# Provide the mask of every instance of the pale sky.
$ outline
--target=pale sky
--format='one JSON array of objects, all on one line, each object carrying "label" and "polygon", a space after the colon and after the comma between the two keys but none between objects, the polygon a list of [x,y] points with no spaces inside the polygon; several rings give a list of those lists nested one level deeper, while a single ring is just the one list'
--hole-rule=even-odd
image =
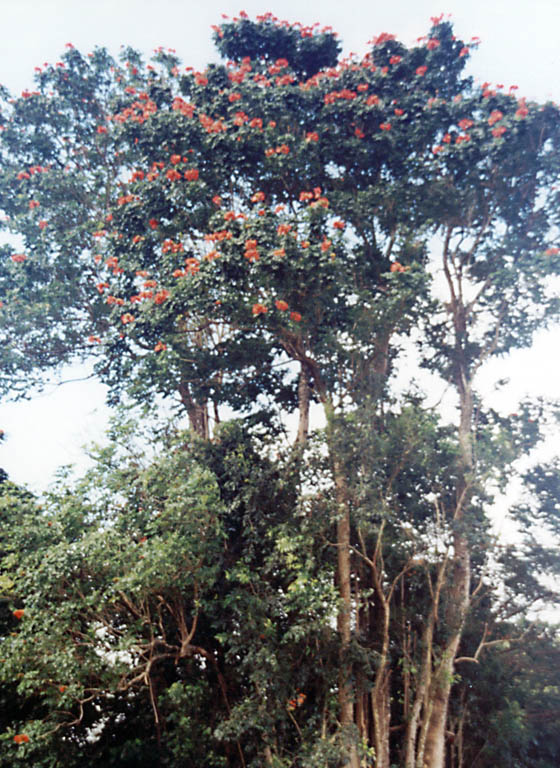
[{"label": "pale sky", "polygon": [[[147,54],[160,45],[174,48],[185,64],[201,68],[214,57],[210,25],[220,23],[222,12],[234,17],[243,8],[251,17],[269,10],[281,18],[311,24],[330,25],[338,32],[346,52],[364,53],[366,40],[382,32],[390,32],[409,45],[429,30],[431,15],[450,14],[457,35],[467,41],[477,35],[482,41],[469,66],[476,79],[519,86],[518,95],[536,99],[560,101],[560,48],[558,41],[560,26],[560,0],[384,0],[327,0],[303,4],[302,0],[261,3],[223,0],[0,0],[2,43],[0,58],[0,82],[16,94],[32,85],[33,67],[58,60],[68,41],[84,53],[96,46],[105,46],[116,54],[121,44],[134,46]],[[57,466],[68,463],[83,464],[83,445],[102,436],[107,417],[102,386],[90,383],[64,385],[24,403],[0,405],[0,426],[8,437],[0,447],[0,464],[13,480],[39,491],[48,485]],[[496,362],[482,375],[490,400],[513,410],[517,399],[525,393],[556,397],[560,370],[557,331],[539,337],[534,352],[521,352],[510,360]],[[512,387],[499,395],[491,390],[494,377],[511,377]],[[75,370],[67,378],[83,373]]]}]

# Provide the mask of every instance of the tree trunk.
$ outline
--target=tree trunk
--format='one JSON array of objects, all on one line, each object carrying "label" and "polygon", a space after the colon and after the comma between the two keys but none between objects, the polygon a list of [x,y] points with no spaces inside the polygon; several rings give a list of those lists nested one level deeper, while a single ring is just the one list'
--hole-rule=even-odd
[{"label": "tree trunk", "polygon": [[[329,440],[329,449],[335,489],[336,511],[337,575],[337,585],[340,598],[340,605],[337,617],[337,629],[341,643],[339,657],[338,692],[339,712],[341,729],[350,736],[351,730],[354,726],[354,705],[355,693],[352,675],[352,667],[348,660],[349,650],[352,632],[352,599],[351,576],[350,537],[351,528],[349,504],[346,479],[343,467],[336,453],[334,442],[334,410],[331,401],[324,402]],[[355,744],[350,744],[349,755],[345,768],[359,768],[359,762]]]},{"label": "tree trunk", "polygon": [[430,714],[426,735],[425,748],[422,768],[445,768],[445,739],[449,699],[454,675],[454,662],[457,654],[470,601],[471,568],[469,542],[465,534],[465,515],[471,495],[473,464],[472,435],[473,403],[471,384],[462,366],[457,381],[460,397],[459,453],[456,501],[453,523],[453,554],[449,576],[447,580],[445,622],[448,639],[443,650],[441,660],[433,675],[430,696]]},{"label": "tree trunk", "polygon": [[309,430],[309,419],[310,397],[311,392],[309,380],[309,375],[304,365],[301,363],[298,385],[298,401],[299,415],[298,430],[296,440],[296,445],[302,445],[306,442]]},{"label": "tree trunk", "polygon": [[207,402],[200,403],[195,401],[190,392],[188,385],[182,381],[179,387],[179,392],[181,400],[187,411],[190,427],[194,433],[205,440],[208,440],[210,436],[209,425],[208,405]]}]

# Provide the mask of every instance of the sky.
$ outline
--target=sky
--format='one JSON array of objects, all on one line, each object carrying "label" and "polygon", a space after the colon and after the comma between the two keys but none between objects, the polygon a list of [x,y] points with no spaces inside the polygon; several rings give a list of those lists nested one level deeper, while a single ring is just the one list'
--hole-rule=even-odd
[{"label": "sky", "polygon": [[[0,82],[15,94],[32,85],[33,67],[57,61],[69,41],[83,53],[103,45],[116,55],[121,45],[130,45],[148,54],[156,47],[174,48],[184,63],[202,69],[215,58],[210,25],[220,23],[222,12],[233,18],[243,8],[251,17],[269,11],[283,19],[332,26],[339,34],[345,53],[365,53],[367,40],[382,32],[394,33],[402,42],[411,45],[430,28],[430,17],[449,14],[457,35],[466,41],[477,35],[482,41],[468,68],[477,80],[518,86],[518,93],[531,99],[560,101],[560,47],[557,40],[560,27],[560,0],[415,0],[312,0],[305,4],[299,0],[243,4],[241,0],[19,0],[0,0],[2,43],[0,51]],[[47,487],[59,465],[74,463],[84,467],[84,445],[101,438],[108,419],[103,387],[91,380],[48,387],[44,393],[22,403],[0,403],[0,426],[7,438],[0,446],[0,464],[13,480],[39,492]],[[559,330],[540,334],[533,350],[520,352],[506,360],[496,361],[481,373],[481,381],[491,403],[513,411],[517,400],[525,394],[556,397],[560,377]],[[88,373],[83,367],[64,372],[64,379],[81,379]],[[499,392],[492,387],[496,377],[510,378],[511,386]],[[433,392],[435,402],[440,393]]]}]

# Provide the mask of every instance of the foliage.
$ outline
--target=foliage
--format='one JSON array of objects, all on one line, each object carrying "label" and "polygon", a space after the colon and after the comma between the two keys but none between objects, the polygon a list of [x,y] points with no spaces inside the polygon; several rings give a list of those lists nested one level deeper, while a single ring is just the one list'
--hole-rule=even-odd
[{"label": "foliage", "polygon": [[[532,653],[555,654],[558,648],[546,632],[524,634],[531,609],[557,599],[544,580],[557,572],[556,554],[538,538],[538,524],[557,537],[557,469],[537,466],[526,475],[527,500],[513,511],[525,537],[521,544],[503,549],[493,536],[487,511],[515,472],[514,462],[538,445],[544,433],[545,406],[527,403],[509,417],[487,408],[475,379],[486,360],[530,343],[534,332],[557,319],[559,108],[535,104],[489,84],[477,88],[462,72],[475,43],[457,40],[450,24],[436,17],[427,36],[410,49],[386,33],[373,39],[365,56],[342,60],[333,30],[286,25],[268,14],[253,21],[244,16],[215,28],[215,44],[227,63],[182,72],[175,53],[159,49],[149,65],[130,48],[117,61],[101,48],[86,57],[69,46],[59,63],[36,72],[36,89],[14,100],[3,94],[0,186],[5,230],[18,238],[18,246],[2,245],[0,354],[3,392],[26,397],[47,373],[73,359],[92,356],[114,404],[128,398],[142,404],[148,424],[161,397],[175,398],[189,417],[189,435],[173,429],[150,460],[137,447],[137,424],[120,424],[83,483],[53,490],[43,507],[4,481],[3,587],[11,603],[2,628],[2,695],[17,701],[4,734],[4,759],[48,765],[86,758],[92,765],[125,764],[198,765],[233,766],[400,765],[442,768],[446,754],[455,766],[498,763],[489,741],[467,737],[467,724],[491,723],[491,733],[507,735],[510,764],[551,763],[525,702],[535,702],[541,680],[521,672],[508,682],[508,664],[519,670]],[[406,335],[417,341],[418,362],[452,386],[458,402],[456,424],[444,425],[416,393],[396,392],[391,382]],[[296,443],[284,452],[284,417],[294,411],[299,419]],[[309,431],[311,405],[321,407],[325,428]],[[530,636],[516,657],[503,643]],[[462,664],[485,669],[481,678],[462,673]],[[510,698],[507,706],[486,694],[492,687]],[[244,420],[221,421],[232,410]]]}]

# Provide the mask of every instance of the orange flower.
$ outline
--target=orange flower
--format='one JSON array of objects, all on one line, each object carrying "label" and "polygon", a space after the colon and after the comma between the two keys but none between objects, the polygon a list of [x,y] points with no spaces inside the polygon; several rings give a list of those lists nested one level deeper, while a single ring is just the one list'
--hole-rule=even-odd
[{"label": "orange flower", "polygon": [[502,112],[498,110],[493,110],[490,115],[488,119],[488,124],[491,126],[500,121],[503,117],[504,116]]},{"label": "orange flower", "polygon": [[162,342],[159,342],[155,345],[154,350],[156,352],[165,351],[167,348],[166,344]]},{"label": "orange flower", "polygon": [[101,339],[97,336],[91,335],[88,338],[88,342],[91,343],[101,343]]},{"label": "orange flower", "polygon": [[507,130],[508,129],[504,126],[498,126],[494,128],[491,130],[492,134],[495,138],[499,138],[503,136]]},{"label": "orange flower", "polygon": [[265,200],[265,194],[263,191],[259,191],[255,193],[254,193],[251,198],[251,202],[261,202]]},{"label": "orange flower", "polygon": [[287,302],[283,300],[276,300],[275,303],[276,308],[281,311],[284,311],[288,310],[289,306]]},{"label": "orange flower", "polygon": [[333,227],[336,229],[340,230],[344,230],[346,225],[344,221],[340,220],[338,220],[333,223]]},{"label": "orange flower", "polygon": [[157,304],[162,304],[170,295],[169,291],[165,289],[162,290],[155,294],[154,298],[154,302]]},{"label": "orange flower", "polygon": [[13,613],[14,617],[18,620],[20,620],[23,618],[24,614],[24,609],[17,609],[13,611]]},{"label": "orange flower", "polygon": [[61,684],[58,688],[60,693],[64,693],[66,691],[67,687],[68,686],[62,685]]},{"label": "orange flower", "polygon": [[134,317],[131,313],[126,313],[121,316],[121,320],[123,324],[127,324],[133,322],[135,318]]},{"label": "orange flower", "polygon": [[255,303],[252,308],[252,314],[256,316],[260,314],[266,314],[268,311],[267,307],[260,303]]},{"label": "orange flower", "polygon": [[25,254],[12,254],[11,258],[14,263],[21,263],[25,261],[26,261],[27,257]]},{"label": "orange flower", "polygon": [[302,318],[302,316],[299,312],[293,311],[290,314],[290,318],[293,322],[297,322],[297,323],[301,322]]}]

